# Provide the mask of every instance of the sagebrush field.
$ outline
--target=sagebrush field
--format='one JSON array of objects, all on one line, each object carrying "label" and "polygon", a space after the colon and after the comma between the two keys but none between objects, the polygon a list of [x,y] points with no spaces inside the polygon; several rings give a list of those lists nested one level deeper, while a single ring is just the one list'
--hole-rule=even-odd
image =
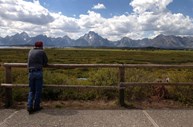
[{"label": "sagebrush field", "polygon": [[[149,63],[156,64],[193,64],[193,51],[189,50],[137,50],[115,49],[78,49],[69,48],[65,49],[45,49],[49,60],[49,64],[116,64],[114,63],[123,64],[145,64]],[[60,84],[71,85],[118,85],[118,69],[103,68],[99,68],[67,69],[50,69],[44,68],[44,84],[55,84],[62,85]],[[193,69],[151,69],[147,68],[141,69],[134,68],[132,69],[126,69],[126,75],[125,79],[129,82],[153,82],[159,79],[169,78],[171,82],[193,82]],[[48,89],[43,91],[43,99],[47,100],[51,99],[56,100],[86,100],[105,99],[107,100],[112,99],[116,99],[119,91],[115,91],[103,90],[102,91],[96,90],[81,90],[79,89],[57,90]],[[0,49],[0,63],[27,63],[27,56],[29,49]],[[182,102],[189,105],[193,105],[193,87],[167,87],[169,94],[168,98],[173,100]],[[127,93],[126,100],[142,100],[146,99],[150,96],[152,91],[150,87],[134,87],[126,91]],[[28,73],[26,68],[12,68],[12,82],[21,84],[28,83]],[[14,100],[19,101],[26,100],[27,94],[27,89],[18,89],[14,91]],[[2,66],[0,69],[0,82],[4,82],[4,70]],[[3,91],[0,87],[1,97],[3,93]]]}]

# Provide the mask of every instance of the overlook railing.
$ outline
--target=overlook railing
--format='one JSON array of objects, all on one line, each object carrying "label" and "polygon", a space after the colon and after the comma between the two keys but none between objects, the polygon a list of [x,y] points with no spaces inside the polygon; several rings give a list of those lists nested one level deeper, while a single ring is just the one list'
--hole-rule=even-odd
[{"label": "overlook railing", "polygon": [[[151,64],[49,64],[46,68],[66,69],[83,68],[119,68],[119,84],[118,82],[117,86],[102,86],[74,85],[54,85],[56,84],[46,85],[45,83],[44,87],[48,87],[65,88],[85,88],[104,89],[118,89],[119,91],[119,104],[122,106],[126,105],[125,104],[124,99],[125,93],[125,89],[129,87],[130,86],[137,86],[156,85],[168,85],[193,86],[193,83],[191,82],[187,82],[179,83],[181,82],[175,83],[163,83],[151,82],[147,83],[133,82],[125,82],[125,69],[128,68],[157,68],[161,69],[176,68],[174,69],[181,68],[189,68],[193,69],[193,65],[169,65]],[[6,107],[10,107],[13,103],[12,98],[12,88],[23,87],[28,87],[28,84],[12,84],[12,68],[27,68],[27,64],[25,63],[5,63],[1,65],[5,68],[5,83],[3,83],[2,82],[1,87],[5,88],[5,94],[6,100],[5,105]]]}]

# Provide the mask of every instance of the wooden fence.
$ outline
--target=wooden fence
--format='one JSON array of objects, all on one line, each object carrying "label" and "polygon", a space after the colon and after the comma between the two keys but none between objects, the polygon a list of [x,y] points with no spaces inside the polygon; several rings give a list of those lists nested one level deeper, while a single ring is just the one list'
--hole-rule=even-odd
[{"label": "wooden fence", "polygon": [[[125,95],[125,89],[129,87],[130,86],[137,86],[156,85],[169,85],[192,86],[193,84],[192,82],[190,82],[184,83],[186,82],[180,83],[181,82],[175,83],[159,83],[151,82],[147,83],[133,82],[125,82],[125,69],[128,68],[157,68],[161,69],[176,68],[174,69],[181,68],[189,68],[193,69],[193,65],[174,65],[146,64],[49,64],[46,68],[68,69],[81,68],[119,68],[119,84],[118,82],[117,86],[97,86],[77,85],[54,85],[56,84],[48,85],[44,85],[44,87],[59,88],[85,88],[104,89],[118,89],[119,91],[119,104],[122,106],[126,105],[125,104],[125,99],[124,101]],[[6,100],[5,105],[6,107],[10,107],[13,103],[12,98],[12,88],[23,87],[28,87],[28,84],[12,84],[12,68],[26,68],[27,70],[27,64],[25,63],[5,63],[1,65],[5,68],[5,83],[3,83],[2,82],[1,87],[5,88],[5,96]]]}]

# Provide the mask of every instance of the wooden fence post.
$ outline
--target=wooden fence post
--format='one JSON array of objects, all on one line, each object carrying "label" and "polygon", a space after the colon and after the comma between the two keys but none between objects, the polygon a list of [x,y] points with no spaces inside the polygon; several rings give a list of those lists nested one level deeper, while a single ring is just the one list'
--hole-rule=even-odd
[{"label": "wooden fence post", "polygon": [[[5,106],[6,108],[10,107],[13,103],[12,96],[12,88],[10,87],[5,87],[5,98],[6,96],[5,100],[6,98],[5,102]],[[10,66],[6,66],[5,69],[5,82],[8,83],[12,83],[11,68]]]},{"label": "wooden fence post", "polygon": [[125,68],[126,67],[122,66],[120,67],[119,68],[119,79],[120,77],[119,82],[119,103],[122,107],[123,106],[125,105],[124,98],[125,94],[124,96],[125,92],[125,86],[124,88],[123,84],[120,83],[125,81]]}]

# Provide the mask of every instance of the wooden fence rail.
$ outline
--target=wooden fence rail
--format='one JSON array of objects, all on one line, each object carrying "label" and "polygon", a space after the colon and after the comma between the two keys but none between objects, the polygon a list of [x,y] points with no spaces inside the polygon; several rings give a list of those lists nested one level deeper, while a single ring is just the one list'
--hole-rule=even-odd
[{"label": "wooden fence rail", "polygon": [[[122,106],[126,105],[125,104],[124,97],[125,99],[125,89],[129,87],[130,86],[137,86],[156,85],[178,85],[183,86],[187,85],[189,86],[193,86],[193,84],[192,82],[184,83],[158,83],[152,82],[148,83],[130,82],[125,82],[125,69],[128,68],[157,68],[162,69],[173,68],[177,69],[178,68],[189,68],[193,69],[193,65],[174,65],[146,64],[50,64],[45,68],[69,69],[70,68],[119,68],[119,82],[117,86],[95,86],[75,85],[53,85],[55,84],[49,85],[44,85],[44,87],[49,87],[54,88],[52,87],[63,88],[86,88],[105,89],[118,89],[119,91],[119,104]],[[6,107],[10,107],[13,103],[12,98],[12,88],[23,87],[28,87],[28,84],[12,84],[12,73],[11,71],[13,67],[16,68],[27,68],[27,64],[25,63],[5,63],[1,65],[5,68],[5,83],[2,83],[1,86],[5,88],[5,92],[6,100],[5,105]]]}]

